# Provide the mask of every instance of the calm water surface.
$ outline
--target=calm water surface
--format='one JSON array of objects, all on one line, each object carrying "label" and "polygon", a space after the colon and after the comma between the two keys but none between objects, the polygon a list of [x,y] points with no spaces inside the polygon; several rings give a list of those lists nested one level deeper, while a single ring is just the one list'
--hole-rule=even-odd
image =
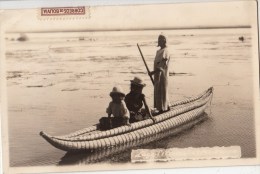
[{"label": "calm water surface", "polygon": [[[74,156],[73,160],[62,162],[68,154],[53,147],[38,135],[42,130],[52,135],[62,135],[97,123],[100,117],[106,115],[105,110],[110,100],[109,93],[114,85],[119,84],[128,92],[130,81],[135,76],[140,76],[145,79],[147,85],[144,90],[150,106],[153,102],[153,89],[135,43],[139,43],[147,61],[149,67],[153,68],[153,60],[157,49],[156,42],[159,31],[135,31],[137,32],[59,33],[27,33],[28,40],[23,42],[15,41],[20,34],[9,34],[7,38],[7,69],[9,126],[10,162],[11,166],[45,165],[70,164],[83,164],[88,163],[84,156]],[[229,29],[219,30],[184,30],[167,31],[169,50],[171,54],[169,94],[172,101],[189,97],[200,93],[212,85],[215,89],[211,108],[206,111],[209,116],[207,120],[191,129],[175,136],[170,136],[162,141],[157,141],[151,145],[142,146],[141,148],[202,147],[227,146],[241,145],[243,159],[256,156],[255,146],[253,100],[253,79],[250,29]],[[98,162],[130,162],[130,149],[112,157],[104,159]],[[238,38],[242,36],[246,39],[242,42]]]}]

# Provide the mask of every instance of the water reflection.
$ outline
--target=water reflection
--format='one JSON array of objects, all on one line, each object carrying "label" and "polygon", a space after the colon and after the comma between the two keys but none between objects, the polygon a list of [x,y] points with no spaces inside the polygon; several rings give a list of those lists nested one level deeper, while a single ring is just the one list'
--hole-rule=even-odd
[{"label": "water reflection", "polygon": [[203,113],[199,118],[190,122],[173,129],[168,130],[164,132],[153,135],[144,139],[139,140],[127,143],[122,145],[100,150],[87,151],[83,152],[78,152],[74,153],[68,152],[63,156],[58,164],[59,165],[64,165],[83,164],[87,164],[101,162],[114,162],[119,163],[129,162],[131,159],[131,150],[134,148],[158,148],[153,145],[151,147],[151,142],[161,139],[165,138],[166,139],[160,141],[167,141],[166,137],[176,135],[181,132],[185,130],[189,129],[193,127],[199,123],[204,121],[208,118],[208,114],[207,113]]}]

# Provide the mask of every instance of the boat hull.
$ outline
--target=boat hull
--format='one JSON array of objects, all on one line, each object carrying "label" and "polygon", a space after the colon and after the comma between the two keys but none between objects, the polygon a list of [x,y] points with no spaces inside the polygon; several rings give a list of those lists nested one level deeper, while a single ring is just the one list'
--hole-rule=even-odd
[{"label": "boat hull", "polygon": [[[208,117],[206,113],[204,113],[198,118],[183,125],[176,127],[178,128],[173,128],[167,131],[162,132],[150,137],[141,139],[137,141],[128,142],[124,144],[110,148],[92,150],[88,151],[83,151],[85,152],[79,151],[78,153],[73,151],[69,151],[63,156],[59,162],[59,165],[76,164],[87,164],[99,162],[104,159],[108,158],[112,155],[116,155],[120,154],[120,158],[124,155],[129,156],[131,153],[130,149],[136,148],[139,146],[148,144],[162,139],[168,137],[174,136],[186,130],[188,130],[206,120],[207,120]],[[120,152],[124,152],[123,154]]]},{"label": "boat hull", "polygon": [[96,126],[94,126],[78,131],[74,133],[62,136],[51,136],[43,132],[40,133],[41,136],[52,145],[57,148],[66,151],[87,151],[92,150],[108,149],[123,145],[128,144],[132,142],[140,142],[137,144],[141,144],[142,140],[153,139],[156,135],[161,134],[170,130],[175,129],[182,130],[182,128],[189,123],[190,126],[197,124],[197,119],[199,122],[201,116],[204,112],[211,100],[213,93],[213,88],[209,88],[208,90],[198,97],[191,98],[190,101],[188,100],[177,102],[173,105],[170,111],[160,115],[156,116],[156,123],[153,123],[151,119],[149,119],[139,122],[135,123],[130,126],[121,126],[121,127],[106,131],[102,131],[96,132]]}]

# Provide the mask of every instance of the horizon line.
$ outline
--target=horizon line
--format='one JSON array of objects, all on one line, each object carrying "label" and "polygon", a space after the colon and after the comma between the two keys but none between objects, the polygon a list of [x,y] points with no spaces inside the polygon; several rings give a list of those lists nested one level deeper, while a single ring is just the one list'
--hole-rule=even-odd
[{"label": "horizon line", "polygon": [[43,31],[30,31],[24,32],[26,31],[21,31],[5,32],[8,33],[52,33],[69,32],[104,32],[121,31],[144,31],[161,30],[191,30],[208,29],[231,29],[248,28],[252,28],[251,25],[241,25],[239,26],[214,26],[196,27],[183,27],[165,28],[142,28],[136,29],[138,28],[132,29],[99,29],[81,30],[67,30],[59,31],[55,30]]}]

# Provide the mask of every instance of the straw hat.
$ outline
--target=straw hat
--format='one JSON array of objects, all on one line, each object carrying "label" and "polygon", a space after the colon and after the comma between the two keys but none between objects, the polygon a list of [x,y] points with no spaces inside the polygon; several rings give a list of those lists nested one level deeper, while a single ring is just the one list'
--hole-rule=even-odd
[{"label": "straw hat", "polygon": [[132,84],[134,84],[138,86],[142,86],[143,87],[147,85],[144,83],[143,84],[143,80],[139,77],[134,77],[134,79],[132,80],[130,80]]},{"label": "straw hat", "polygon": [[110,91],[110,96],[112,96],[114,94],[122,94],[120,95],[125,96],[125,94],[120,86],[117,86],[113,87],[113,88],[111,92]]}]

